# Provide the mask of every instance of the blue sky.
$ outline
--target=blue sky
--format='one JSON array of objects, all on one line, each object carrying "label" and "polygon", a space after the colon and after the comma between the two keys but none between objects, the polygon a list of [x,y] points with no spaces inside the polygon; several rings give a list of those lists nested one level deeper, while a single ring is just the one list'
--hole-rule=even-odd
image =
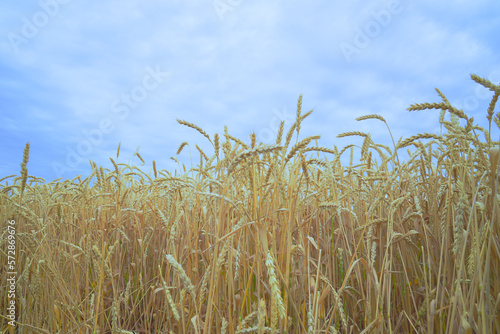
[{"label": "blue sky", "polygon": [[[396,140],[423,132],[439,133],[439,111],[407,112],[409,104],[441,101],[433,88],[439,88],[455,106],[461,108],[480,125],[487,127],[485,115],[492,94],[471,80],[469,74],[474,73],[496,83],[500,83],[500,2],[496,1],[334,1],[264,1],[256,0],[114,1],[84,2],[73,0],[9,1],[0,4],[0,74],[0,177],[19,173],[24,146],[29,140],[31,147],[28,173],[49,180],[90,174],[89,160],[110,168],[109,156],[115,158],[117,146],[121,141],[120,162],[141,165],[137,158],[131,159],[136,148],[147,163],[141,168],[148,172],[154,159],[158,168],[173,171],[179,166],[170,159],[184,140],[189,142],[195,165],[199,160],[195,143],[209,153],[214,152],[207,140],[195,131],[175,122],[178,118],[197,124],[212,137],[227,125],[230,134],[248,142],[250,132],[255,131],[258,141],[274,143],[280,119],[286,120],[289,127],[294,121],[298,96],[303,93],[303,111],[315,110],[302,124],[301,137],[321,134],[320,146],[341,148],[352,143],[361,145],[363,139],[354,137],[336,138],[339,133],[355,130],[369,132],[375,142],[393,146],[385,125],[375,120],[356,122],[354,118],[368,114],[380,114],[387,120]],[[190,167],[189,150],[185,149],[177,158]],[[500,132],[496,129],[492,134],[497,139]]]}]

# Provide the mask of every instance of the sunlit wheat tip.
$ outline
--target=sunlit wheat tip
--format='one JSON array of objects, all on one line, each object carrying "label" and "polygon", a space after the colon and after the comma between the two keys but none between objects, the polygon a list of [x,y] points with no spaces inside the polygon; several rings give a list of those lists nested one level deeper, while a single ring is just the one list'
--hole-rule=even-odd
[{"label": "sunlit wheat tip", "polygon": [[306,147],[312,140],[318,139],[321,137],[318,135],[316,136],[311,136],[304,139],[298,143],[293,146],[291,150],[287,156],[285,160],[285,164],[300,150]]},{"label": "sunlit wheat tip", "polygon": [[177,122],[182,125],[184,125],[191,128],[195,129],[197,131],[205,137],[211,142],[212,142],[208,134],[198,126],[194,124],[183,120],[177,119]]},{"label": "sunlit wheat tip", "polygon": [[255,132],[253,132],[250,134],[251,142],[251,148],[255,148],[256,142],[256,136]]},{"label": "sunlit wheat tip", "polygon": [[157,178],[157,172],[155,160],[153,160],[152,164],[155,178]]},{"label": "sunlit wheat tip", "polygon": [[23,159],[21,165],[21,175],[22,179],[21,184],[21,197],[23,195],[27,180],[28,174],[27,168],[27,164],[29,160],[29,155],[30,145],[29,141],[25,146],[25,148],[23,154]]},{"label": "sunlit wheat tip", "polygon": [[120,151],[121,143],[120,141],[117,149],[116,158],[118,159]]},{"label": "sunlit wheat tip", "polygon": [[370,119],[377,119],[383,121],[385,124],[386,122],[386,120],[381,116],[377,114],[370,114],[368,115],[367,115],[356,118],[356,121],[360,121]]},{"label": "sunlit wheat tip", "polygon": [[230,135],[228,135],[228,139],[229,138],[237,143],[245,149],[248,149],[249,147],[249,146],[239,139]]},{"label": "sunlit wheat tip", "polygon": [[440,140],[442,137],[438,135],[427,133],[421,133],[423,134],[418,134],[410,137],[401,142],[397,145],[397,149],[403,148],[408,146],[412,144],[415,140],[420,139],[433,139]]},{"label": "sunlit wheat tip", "polygon": [[140,152],[136,152],[136,156],[139,158],[142,163],[143,166],[145,163],[145,162],[139,153]]},{"label": "sunlit wheat tip", "polygon": [[185,141],[184,142],[183,141],[177,150],[176,154],[179,155],[182,151],[185,146],[189,144],[187,143],[189,142]]},{"label": "sunlit wheat tip", "polygon": [[489,81],[489,80],[482,78],[477,75],[473,74],[471,74],[471,78],[478,83],[491,90],[492,91],[499,93],[500,93],[500,85],[496,85]]},{"label": "sunlit wheat tip", "polygon": [[431,109],[440,109],[447,110],[454,115],[458,117],[463,119],[468,120],[468,118],[465,113],[461,110],[454,107],[446,103],[441,102],[443,103],[428,103],[414,104],[407,108],[407,110],[412,111]]},{"label": "sunlit wheat tip", "polygon": [[289,145],[294,132],[297,126],[297,122],[294,122],[290,128],[287,134],[285,141],[285,143],[283,151],[286,151],[287,147],[288,149],[288,145]]},{"label": "sunlit wheat tip", "polygon": [[278,135],[276,140],[276,144],[278,145],[282,144],[281,143],[284,127],[285,121],[281,121],[280,126],[278,131]]},{"label": "sunlit wheat tip", "polygon": [[500,95],[500,92],[495,92],[495,93],[489,105],[487,112],[487,120],[491,122],[494,112],[496,104]]},{"label": "sunlit wheat tip", "polygon": [[117,165],[113,159],[111,158],[109,158],[113,165],[115,169],[116,174],[119,174],[119,169]]},{"label": "sunlit wheat tip", "polygon": [[311,110],[310,110],[300,117],[301,122],[303,120],[312,114],[314,111],[312,108]]},{"label": "sunlit wheat tip", "polygon": [[366,137],[369,135],[363,132],[357,131],[351,131],[349,132],[342,133],[336,136],[339,138],[350,136],[359,136]]},{"label": "sunlit wheat tip", "polygon": [[438,94],[442,99],[444,103],[448,105],[450,104],[448,100],[444,94],[437,88],[435,88],[435,89]]},{"label": "sunlit wheat tip", "polygon": [[219,135],[216,133],[214,136],[214,143],[215,155],[218,156],[219,154]]}]

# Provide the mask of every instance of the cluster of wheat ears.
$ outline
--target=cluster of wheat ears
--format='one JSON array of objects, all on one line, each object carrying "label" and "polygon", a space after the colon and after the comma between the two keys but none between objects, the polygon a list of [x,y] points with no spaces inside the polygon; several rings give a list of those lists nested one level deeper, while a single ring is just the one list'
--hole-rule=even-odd
[{"label": "cluster of wheat ears", "polygon": [[[155,161],[150,172],[111,159],[111,170],[91,162],[92,172],[88,177],[48,182],[28,174],[29,143],[25,150],[20,176],[9,176],[0,180],[14,183],[0,186],[0,263],[7,263],[7,220],[17,221],[17,267],[16,296],[18,333],[449,333],[500,333],[500,229],[497,161],[499,143],[490,139],[492,121],[500,128],[500,113],[494,114],[500,86],[472,74],[472,79],[494,92],[487,113],[489,130],[479,127],[464,112],[453,107],[438,89],[443,102],[411,105],[408,110],[440,109],[441,135],[423,133],[393,143],[394,148],[374,143],[368,133],[353,131],[338,136],[363,136],[363,145],[329,149],[317,145],[318,135],[299,139],[302,122],[312,111],[301,114],[302,96],[298,100],[296,120],[286,133],[282,122],[274,145],[257,144],[254,132],[247,143],[230,135],[226,127],[223,135],[210,135],[194,124],[179,120],[205,137],[214,146],[212,154],[199,150],[200,163],[178,176],[157,168]],[[1,287],[0,310],[7,308],[5,290],[7,269],[0,267]],[[366,115],[356,120],[388,123],[381,115]],[[343,167],[340,156],[350,149],[351,163]],[[409,154],[407,161],[399,161],[398,152],[405,147]],[[0,316],[0,329],[9,332],[8,319]],[[360,162],[353,165],[352,152],[360,148]],[[177,154],[190,145],[186,142],[179,146]]]}]

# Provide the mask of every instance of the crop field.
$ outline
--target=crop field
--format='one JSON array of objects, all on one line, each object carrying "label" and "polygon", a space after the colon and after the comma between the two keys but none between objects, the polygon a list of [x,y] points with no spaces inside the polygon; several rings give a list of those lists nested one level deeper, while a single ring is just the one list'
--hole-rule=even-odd
[{"label": "crop field", "polygon": [[[341,149],[317,146],[319,136],[301,137],[302,121],[313,112],[302,112],[302,96],[298,98],[296,120],[287,130],[282,122],[274,145],[258,144],[254,132],[246,139],[234,138],[226,127],[221,134],[210,135],[192,122],[177,120],[212,144],[213,151],[205,152],[193,143],[183,142],[176,153],[191,147],[193,166],[175,174],[158,168],[153,160],[152,170],[145,172],[139,166],[115,163],[120,153],[119,145],[110,170],[91,162],[91,175],[51,182],[29,175],[29,142],[25,149],[19,175],[1,176],[0,203],[0,275],[2,288],[0,330],[7,333],[308,333],[500,333],[500,197],[498,193],[499,142],[491,139],[492,126],[500,128],[500,112],[494,113],[500,86],[472,74],[472,79],[490,90],[493,97],[485,116],[490,128],[483,129],[462,111],[453,107],[438,89],[442,102],[410,105],[408,111],[434,109],[442,127],[442,134],[422,133],[394,141],[391,147],[373,142],[369,134],[357,131],[341,133],[338,137],[363,136],[363,146],[349,145]],[[16,281],[9,286],[8,248],[15,244]],[[386,128],[391,138],[390,125],[377,113],[356,119]],[[9,325],[8,308],[13,299],[16,309],[15,329]],[[360,152],[360,161],[353,161],[353,152]],[[350,156],[350,163],[343,165],[340,160]],[[15,287],[15,299],[6,297]],[[402,152],[408,152],[409,159],[401,159]],[[15,224],[15,234],[9,226]]]}]

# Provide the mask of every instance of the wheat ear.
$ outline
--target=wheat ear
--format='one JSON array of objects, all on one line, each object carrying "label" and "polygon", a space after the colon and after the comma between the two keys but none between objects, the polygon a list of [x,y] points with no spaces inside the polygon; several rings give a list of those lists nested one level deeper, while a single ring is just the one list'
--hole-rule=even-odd
[{"label": "wheat ear", "polygon": [[297,128],[297,135],[298,135],[300,131],[301,115],[302,102],[303,96],[304,95],[300,94],[297,105],[296,121],[297,123],[296,130]]},{"label": "wheat ear", "polygon": [[167,262],[176,270],[179,276],[186,287],[191,296],[193,300],[193,305],[196,305],[195,301],[196,297],[196,293],[195,292],[194,287],[190,279],[187,275],[182,267],[175,259],[172,255],[168,254],[167,253],[166,258]]},{"label": "wheat ear", "polygon": [[338,135],[337,134],[337,138],[340,138],[350,136],[359,136],[366,137],[369,135],[363,132],[357,131],[351,131],[349,132],[342,133]]},{"label": "wheat ear", "polygon": [[177,119],[177,121],[179,124],[187,126],[194,129],[204,136],[205,137],[213,144],[212,141],[207,133],[202,129],[198,126],[194,124],[183,120]]},{"label": "wheat ear", "polygon": [[424,134],[418,134],[410,137],[399,143],[398,142],[397,149],[403,148],[409,146],[413,142],[418,139],[433,139],[440,140],[441,138],[442,137],[434,134],[426,133],[422,133]]},{"label": "wheat ear", "polygon": [[500,93],[500,85],[496,85],[492,83],[488,80],[480,77],[474,74],[471,74],[471,78],[476,82],[480,84],[494,92]]},{"label": "wheat ear", "polygon": [[158,268],[160,272],[160,276],[162,285],[165,295],[165,296],[176,321],[180,321],[180,317],[177,308],[173,299],[168,289],[168,287],[163,277],[160,265],[158,265]]},{"label": "wheat ear", "polygon": [[120,141],[117,149],[116,159],[117,158],[118,159],[120,151],[121,143]]},{"label": "wheat ear", "polygon": [[281,150],[282,148],[283,147],[279,146],[275,145],[264,145],[258,146],[250,150],[246,151],[243,152],[237,155],[231,164],[228,170],[228,174],[230,174],[239,163],[244,160],[252,156],[259,154],[269,153],[276,150]]},{"label": "wheat ear", "polygon": [[276,140],[276,144],[278,145],[282,144],[281,143],[284,127],[285,121],[281,121],[280,126],[278,131],[278,135]]},{"label": "wheat ear", "polygon": [[155,177],[156,179],[157,177],[157,172],[155,160],[153,160],[152,165],[153,165],[153,169]]},{"label": "wheat ear", "polygon": [[182,142],[177,151],[176,154],[179,155],[182,151],[185,146],[189,144],[187,143],[189,142],[186,141]]},{"label": "wheat ear", "polygon": [[29,142],[28,142],[25,147],[23,154],[23,159],[21,165],[21,175],[22,179],[21,184],[21,198],[22,198],[27,179],[28,176],[27,165],[29,158],[29,154],[30,146]]},{"label": "wheat ear", "polygon": [[258,318],[258,334],[264,334],[265,332],[265,327],[266,311],[266,307],[265,300],[264,299],[260,299],[259,305]]},{"label": "wheat ear", "polygon": [[321,137],[318,135],[314,136],[311,136],[304,139],[298,143],[293,146],[290,152],[287,156],[285,160],[285,164],[300,150],[306,147],[312,140],[318,139]]},{"label": "wheat ear", "polygon": [[447,103],[443,102],[439,103],[428,103],[414,104],[407,108],[407,110],[412,111],[431,109],[438,109],[447,110],[451,113],[463,119],[468,120],[468,118],[465,113],[461,110],[454,107]]},{"label": "wheat ear", "polygon": [[271,314],[272,320],[271,327],[274,328],[276,327],[278,316],[281,319],[286,317],[286,312],[281,295],[275,270],[274,261],[270,251],[268,251],[266,258],[265,264],[268,272],[269,284],[271,288]]}]

